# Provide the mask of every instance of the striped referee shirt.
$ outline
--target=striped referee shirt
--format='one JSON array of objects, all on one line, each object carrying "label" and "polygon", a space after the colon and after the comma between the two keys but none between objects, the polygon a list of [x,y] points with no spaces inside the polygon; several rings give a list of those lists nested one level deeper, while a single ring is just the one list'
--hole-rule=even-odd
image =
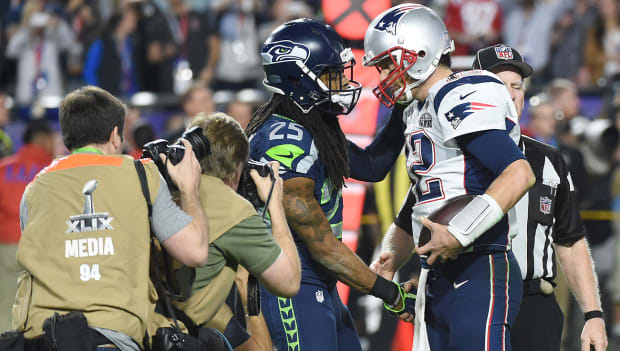
[{"label": "striped referee shirt", "polygon": [[571,246],[585,236],[585,230],[579,214],[576,198],[576,194],[568,167],[560,152],[548,145],[522,135],[519,146],[524,153],[531,166],[536,179],[535,183],[515,206],[517,216],[518,232],[512,243],[512,249],[518,261],[524,280],[543,278],[550,281],[555,278],[556,272],[554,243],[558,245]]}]

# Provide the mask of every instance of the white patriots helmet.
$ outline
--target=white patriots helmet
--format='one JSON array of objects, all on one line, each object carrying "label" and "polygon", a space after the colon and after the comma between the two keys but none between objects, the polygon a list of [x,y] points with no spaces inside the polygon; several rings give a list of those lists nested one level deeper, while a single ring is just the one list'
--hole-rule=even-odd
[{"label": "white patriots helmet", "polygon": [[[437,14],[427,7],[417,4],[402,4],[391,8],[377,16],[370,24],[365,35],[363,65],[368,66],[374,66],[389,57],[396,68],[372,91],[385,106],[392,107],[405,93],[405,101],[409,102],[413,99],[410,90],[424,82],[436,70],[441,56],[454,51],[454,45],[443,22]],[[400,79],[404,88],[396,90],[391,88]],[[407,84],[405,77],[405,73],[416,82]]]}]

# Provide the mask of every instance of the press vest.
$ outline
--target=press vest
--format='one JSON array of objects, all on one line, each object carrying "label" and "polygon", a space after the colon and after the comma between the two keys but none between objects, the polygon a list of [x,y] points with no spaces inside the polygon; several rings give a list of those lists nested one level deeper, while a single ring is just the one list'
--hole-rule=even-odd
[{"label": "press vest", "polygon": [[[207,214],[209,228],[210,244],[245,219],[257,213],[251,203],[239,195],[219,178],[203,175],[201,179],[200,192],[201,203]],[[177,302],[177,307],[181,309],[198,325],[209,322],[224,303],[234,281],[236,273],[237,266],[226,265],[207,285],[184,302]]]},{"label": "press vest", "polygon": [[[17,261],[24,269],[18,283],[18,293],[13,313],[13,327],[24,332],[27,339],[41,335],[43,322],[55,312],[62,314],[72,310],[83,311],[90,326],[110,329],[124,333],[141,345],[157,296],[149,279],[149,224],[146,204],[132,157],[81,153],[57,159],[40,173],[26,189],[24,194],[28,213],[28,222],[23,230],[17,253]],[[160,177],[154,163],[144,160],[151,199],[155,199],[160,185]]]}]

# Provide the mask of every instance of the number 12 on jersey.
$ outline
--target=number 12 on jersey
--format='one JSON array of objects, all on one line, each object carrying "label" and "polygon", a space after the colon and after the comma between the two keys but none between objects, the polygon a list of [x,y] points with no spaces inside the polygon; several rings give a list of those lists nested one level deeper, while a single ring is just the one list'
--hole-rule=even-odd
[{"label": "number 12 on jersey", "polygon": [[438,200],[445,198],[442,181],[438,178],[429,178],[425,177],[435,165],[435,146],[424,130],[413,131],[409,136],[407,146],[409,150],[408,165],[409,175],[415,183],[413,189],[417,205]]}]

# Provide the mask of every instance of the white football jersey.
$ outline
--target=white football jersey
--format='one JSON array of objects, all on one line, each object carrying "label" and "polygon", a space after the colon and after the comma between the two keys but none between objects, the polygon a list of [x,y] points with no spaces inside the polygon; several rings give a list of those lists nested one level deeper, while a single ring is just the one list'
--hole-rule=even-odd
[{"label": "white football jersey", "polygon": [[[487,130],[505,130],[516,144],[520,137],[517,113],[508,91],[504,84],[495,74],[485,71],[473,70],[453,74],[430,87],[428,98],[422,102],[415,101],[404,111],[403,118],[406,124],[407,168],[413,184],[412,190],[417,200],[412,213],[414,239],[417,246],[420,231],[422,226],[419,220],[420,215],[426,217],[448,199],[463,194],[483,194],[495,177],[475,159],[457,145],[456,138],[471,133]],[[497,245],[510,247],[510,238],[516,234],[516,218],[510,209],[509,215],[476,240],[473,245]]]}]

